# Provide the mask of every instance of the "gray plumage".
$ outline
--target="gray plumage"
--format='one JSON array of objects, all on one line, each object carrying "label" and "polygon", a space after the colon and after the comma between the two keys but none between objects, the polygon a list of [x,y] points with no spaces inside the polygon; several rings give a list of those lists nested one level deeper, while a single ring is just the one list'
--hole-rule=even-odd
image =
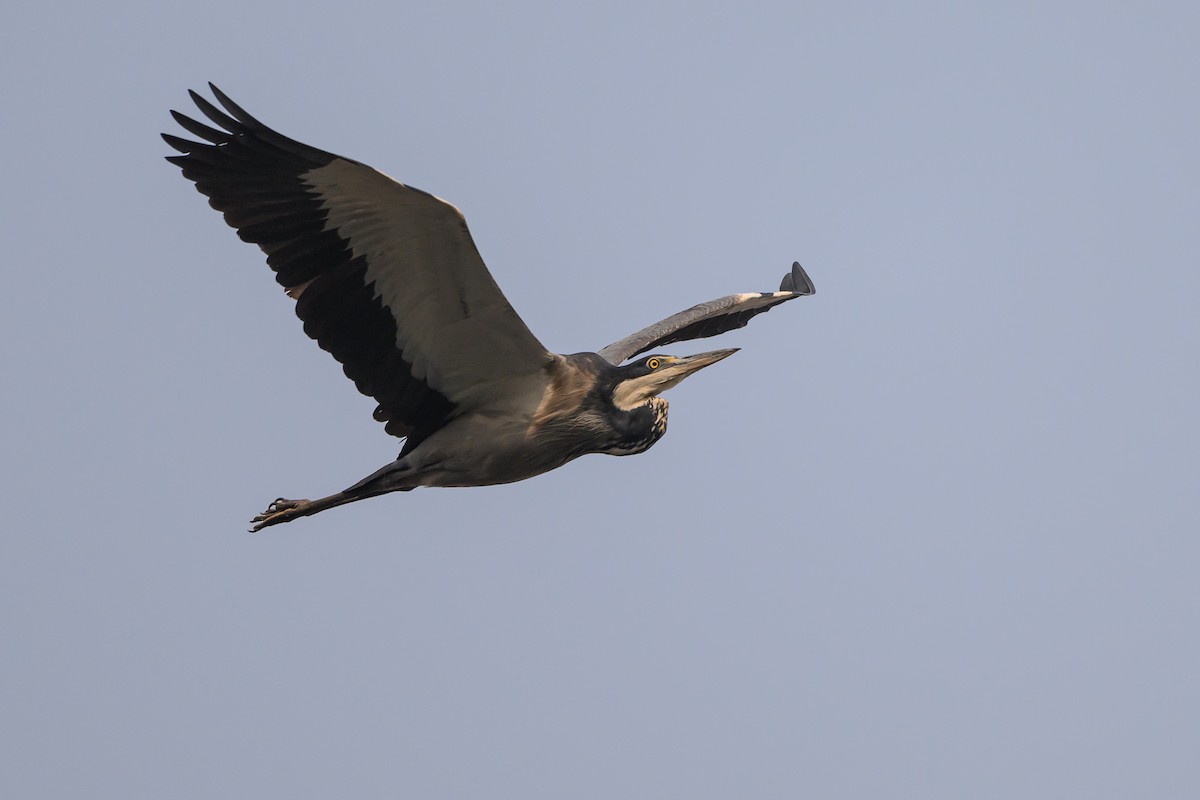
[{"label": "gray plumage", "polygon": [[815,286],[797,261],[785,276],[777,293],[750,293],[731,295],[695,305],[603,348],[598,353],[614,365],[656,347],[681,341],[710,337],[745,326],[753,316],[767,311],[775,306],[798,297],[815,294]]},{"label": "gray plumage", "polygon": [[695,372],[736,352],[726,349],[684,357],[652,355],[624,362],[660,345],[712,336],[746,325],[750,318],[786,301],[815,292],[809,276],[796,263],[776,292],[732,295],[694,306],[593,353],[558,356],[542,346],[509,304],[479,256],[461,212],[445,201],[399,182],[366,165],[290,140],[262,124],[210,84],[222,110],[194,92],[190,95],[215,128],[173,111],[177,123],[201,142],[163,133],[164,140],[183,155],[169,157],[246,241],[258,244],[296,308],[306,333],[339,361],[359,390],[378,401],[374,417],[405,442],[397,460],[341,492],[316,500],[278,500],[253,520],[254,531],[367,497],[424,486],[476,486],[511,482],[538,475],[587,453],[634,454],[649,448],[666,432],[667,404],[659,395]]}]

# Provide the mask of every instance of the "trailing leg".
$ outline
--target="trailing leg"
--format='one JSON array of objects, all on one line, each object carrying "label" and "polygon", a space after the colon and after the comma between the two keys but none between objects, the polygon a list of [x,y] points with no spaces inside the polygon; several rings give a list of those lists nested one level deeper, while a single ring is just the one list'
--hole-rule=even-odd
[{"label": "trailing leg", "polygon": [[347,489],[317,500],[276,498],[265,511],[252,518],[250,532],[258,532],[264,528],[318,513],[327,509],[348,503],[396,491],[409,491],[417,485],[412,479],[413,471],[398,460],[389,464]]},{"label": "trailing leg", "polygon": [[333,495],[315,500],[294,500],[278,498],[269,505],[265,511],[252,518],[251,532],[257,532],[266,527],[283,523],[305,516],[311,515],[335,506],[361,499],[366,496],[352,496],[340,492]]}]

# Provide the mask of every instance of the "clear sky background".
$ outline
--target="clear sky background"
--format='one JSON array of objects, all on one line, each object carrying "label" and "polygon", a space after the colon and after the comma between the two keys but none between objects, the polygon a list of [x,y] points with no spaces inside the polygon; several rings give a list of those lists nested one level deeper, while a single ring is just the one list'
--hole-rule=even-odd
[{"label": "clear sky background", "polygon": [[[1191,798],[1200,796],[1199,314],[1200,6],[1114,3],[689,4],[214,3],[125,2],[15,8],[0,35],[3,90],[3,477],[5,507],[0,564],[0,794],[5,797],[258,798]],[[673,346],[679,354],[732,345],[743,351],[671,392],[670,433],[637,458],[587,457],[531,482],[485,489],[420,491],[357,503],[251,537],[245,522],[275,496],[314,497],[345,487],[393,458],[398,449],[334,362],[305,337],[257,248],[244,244],[170,164],[159,135],[208,79],[287,136],[356,158],[460,205],[497,280],[540,339],[559,353],[595,349],[669,313],[728,292],[773,290],[794,258],[805,264],[819,291],[718,340]]]}]

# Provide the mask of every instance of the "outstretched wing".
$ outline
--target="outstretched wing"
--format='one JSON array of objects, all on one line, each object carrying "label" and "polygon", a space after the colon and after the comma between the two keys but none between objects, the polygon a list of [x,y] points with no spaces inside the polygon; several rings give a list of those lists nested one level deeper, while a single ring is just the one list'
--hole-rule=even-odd
[{"label": "outstretched wing", "polygon": [[803,296],[815,294],[815,285],[797,261],[784,277],[778,292],[736,294],[699,304],[665,319],[612,344],[599,351],[600,355],[613,364],[619,364],[627,359],[657,347],[675,342],[714,336],[745,326],[752,317],[784,302]]},{"label": "outstretched wing", "polygon": [[184,155],[168,157],[238,232],[240,237],[261,247],[278,281],[294,299],[306,333],[340,362],[359,390],[379,402],[375,415],[396,436],[424,436],[441,425],[457,409],[504,403],[506,397],[540,386],[543,366],[552,358],[514,311],[484,265],[459,210],[447,202],[396,181],[366,165],[290,140],[258,122],[210,83],[223,111],[192,91],[191,98],[216,129],[172,110],[175,121],[203,142],[162,134],[165,141]]}]

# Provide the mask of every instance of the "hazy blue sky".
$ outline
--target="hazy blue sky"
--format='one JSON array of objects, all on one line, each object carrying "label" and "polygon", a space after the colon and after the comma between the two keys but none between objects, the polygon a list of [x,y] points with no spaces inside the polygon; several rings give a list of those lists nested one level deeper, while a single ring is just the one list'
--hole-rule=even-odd
[{"label": "hazy blue sky", "polygon": [[[1200,414],[1199,6],[1100,3],[688,4],[214,3],[26,4],[2,30],[5,287],[0,294],[5,520],[0,559],[0,796],[16,798],[1191,798],[1200,796]],[[596,348],[689,304],[735,291],[772,290],[794,258],[805,264],[819,291],[719,340],[674,346],[679,354],[732,345],[743,351],[671,392],[671,430],[653,450],[635,458],[588,457],[534,481],[488,489],[419,491],[359,503],[251,537],[245,522],[275,496],[318,496],[344,487],[393,458],[398,448],[333,361],[306,338],[262,260],[165,161],[159,134],[209,79],[284,134],[356,158],[460,205],[498,282],[541,340],[562,353]]]}]

